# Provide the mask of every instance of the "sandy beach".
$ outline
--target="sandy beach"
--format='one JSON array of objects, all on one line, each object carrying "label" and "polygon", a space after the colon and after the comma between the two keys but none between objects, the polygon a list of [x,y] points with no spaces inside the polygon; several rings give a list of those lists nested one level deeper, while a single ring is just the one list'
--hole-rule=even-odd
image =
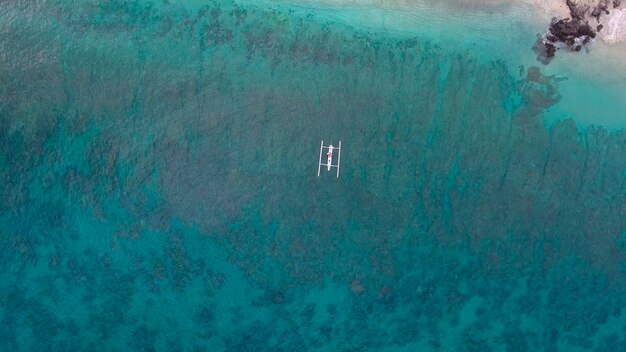
[{"label": "sandy beach", "polygon": [[[516,0],[504,2],[496,0],[462,0],[458,1],[410,0],[321,0],[317,1],[307,0],[297,0],[279,1],[275,2],[285,2],[347,7],[370,7],[393,10],[413,11],[428,8],[437,8],[441,10],[455,10],[467,12],[479,12],[496,15],[513,11],[522,8],[534,8],[535,15],[545,21],[547,26],[551,18],[563,19],[570,16],[565,0]],[[611,13],[602,17],[598,24],[602,24],[605,28],[600,34],[600,38],[608,44],[623,42],[626,37],[626,9],[611,9]],[[577,2],[593,6],[598,2],[594,0],[581,0]]]}]

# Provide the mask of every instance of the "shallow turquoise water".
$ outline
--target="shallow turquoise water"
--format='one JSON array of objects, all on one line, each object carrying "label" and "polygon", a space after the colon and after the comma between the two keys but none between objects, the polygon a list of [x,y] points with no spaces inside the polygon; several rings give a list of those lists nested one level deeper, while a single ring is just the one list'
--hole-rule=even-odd
[{"label": "shallow turquoise water", "polygon": [[[0,15],[0,308],[2,349],[14,351],[68,350],[363,351],[618,351],[626,347],[625,277],[626,223],[626,132],[602,127],[579,128],[573,120],[544,124],[546,113],[560,101],[559,79],[526,67],[520,71],[501,60],[489,60],[418,37],[413,38],[336,23],[317,11],[215,1],[202,8],[176,2],[8,1]],[[319,140],[343,140],[341,178],[326,174],[316,179]]]}]

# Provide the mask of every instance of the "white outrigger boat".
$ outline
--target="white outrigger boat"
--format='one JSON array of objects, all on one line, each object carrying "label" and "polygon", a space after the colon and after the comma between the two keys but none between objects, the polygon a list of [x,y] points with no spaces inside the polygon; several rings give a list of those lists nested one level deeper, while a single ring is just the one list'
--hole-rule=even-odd
[{"label": "white outrigger boat", "polygon": [[[336,176],[339,176],[340,161],[341,145],[341,141],[339,141],[339,145],[340,146],[336,147],[331,144],[328,146],[324,146],[323,139],[321,142],[319,158],[317,176],[320,177],[320,171],[322,166],[326,166],[328,171],[330,171],[332,167],[336,167],[337,171]],[[322,155],[324,149],[328,149],[327,156],[327,162],[322,164]],[[333,152],[335,149],[337,152],[337,164],[333,165],[332,163],[333,159]]]}]

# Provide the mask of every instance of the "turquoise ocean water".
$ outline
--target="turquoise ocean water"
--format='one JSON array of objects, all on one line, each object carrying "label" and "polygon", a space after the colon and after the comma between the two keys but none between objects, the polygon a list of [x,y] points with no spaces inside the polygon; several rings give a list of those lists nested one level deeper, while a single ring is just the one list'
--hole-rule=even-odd
[{"label": "turquoise ocean water", "polygon": [[[0,2],[0,351],[626,351],[626,130],[614,124],[603,125],[569,110],[567,91],[577,79],[554,73],[564,62],[540,69],[473,48],[470,40],[451,46],[427,34],[368,25],[361,13],[275,3],[214,1],[9,1]],[[341,175],[316,177],[319,142],[342,140]],[[602,108],[619,116],[623,101]],[[524,39],[533,28],[522,28],[514,37]],[[479,49],[494,47],[477,37]]]}]

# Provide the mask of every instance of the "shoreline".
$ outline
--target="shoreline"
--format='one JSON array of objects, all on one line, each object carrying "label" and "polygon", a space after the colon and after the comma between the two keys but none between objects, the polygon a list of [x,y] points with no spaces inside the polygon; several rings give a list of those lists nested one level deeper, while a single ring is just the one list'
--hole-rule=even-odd
[{"label": "shoreline", "polygon": [[[328,20],[340,22],[376,33],[380,31],[393,35],[422,38],[446,49],[468,51],[481,61],[501,60],[507,64],[512,75],[518,75],[520,65],[526,68],[533,66],[540,67],[543,74],[567,78],[559,83],[562,100],[548,112],[548,123],[571,117],[582,126],[600,125],[610,129],[623,129],[626,125],[626,117],[617,115],[617,111],[626,111],[626,101],[622,97],[626,91],[626,77],[615,72],[626,72],[626,43],[611,44],[597,38],[582,52],[576,53],[562,52],[546,66],[540,62],[532,48],[540,34],[546,31],[552,17],[570,14],[563,1],[518,0],[503,6],[490,6],[468,11],[468,1],[462,2],[460,6],[447,3],[431,7],[429,1],[347,0],[269,0],[268,4],[292,6],[317,13]],[[492,4],[488,1],[471,2],[477,4]]]},{"label": "shoreline", "polygon": [[[494,59],[502,59],[516,65],[535,65],[550,74],[572,74],[601,79],[610,82],[622,81],[624,78],[614,75],[613,71],[626,71],[626,42],[613,42],[605,40],[602,33],[595,39],[587,49],[579,53],[562,52],[558,59],[547,65],[543,65],[536,59],[537,55],[530,50],[537,36],[547,31],[551,19],[569,17],[569,10],[563,0],[515,0],[503,5],[495,0],[463,0],[459,3],[444,3],[438,2],[432,7],[433,0],[268,0],[267,3],[274,5],[293,5],[311,10],[320,11],[335,20],[373,31],[383,30],[404,36],[416,36],[424,38],[443,47],[455,47],[480,53],[481,45],[486,49],[493,49],[493,44],[497,44],[506,50],[490,53]],[[508,37],[514,43],[503,43]],[[448,25],[452,26],[451,31],[446,31]],[[624,8],[624,19],[626,22],[626,8]],[[513,33],[514,30],[526,33]]]}]

